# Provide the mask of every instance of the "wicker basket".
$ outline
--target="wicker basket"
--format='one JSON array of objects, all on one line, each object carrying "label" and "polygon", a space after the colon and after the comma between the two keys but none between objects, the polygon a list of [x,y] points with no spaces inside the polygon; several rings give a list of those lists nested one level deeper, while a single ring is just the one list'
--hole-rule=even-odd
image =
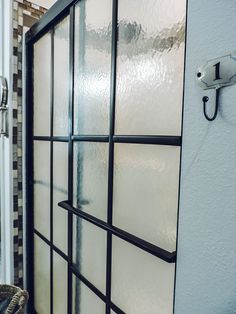
[{"label": "wicker basket", "polygon": [[17,287],[12,285],[7,285],[3,284],[5,285],[0,285],[0,301],[6,300],[9,299],[10,301],[7,307],[4,312],[4,314],[24,314],[24,310],[28,300],[28,292]]}]

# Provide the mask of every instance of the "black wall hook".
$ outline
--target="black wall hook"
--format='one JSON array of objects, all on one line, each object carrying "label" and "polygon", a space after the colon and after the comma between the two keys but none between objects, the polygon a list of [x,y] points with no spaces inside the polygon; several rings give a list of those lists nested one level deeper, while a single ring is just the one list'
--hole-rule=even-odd
[{"label": "black wall hook", "polygon": [[208,102],[209,98],[210,97],[205,96],[202,98],[203,106],[203,110],[205,118],[209,121],[214,121],[217,116],[219,104],[219,102],[220,88],[216,88],[215,106],[215,111],[213,116],[211,117],[209,117],[206,111],[206,103]]}]

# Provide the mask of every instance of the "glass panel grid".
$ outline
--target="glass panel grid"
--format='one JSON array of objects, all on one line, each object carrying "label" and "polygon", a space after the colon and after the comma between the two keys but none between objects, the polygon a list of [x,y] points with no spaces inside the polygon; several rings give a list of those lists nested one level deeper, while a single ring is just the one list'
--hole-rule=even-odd
[{"label": "glass panel grid", "polygon": [[[72,312],[76,314],[86,314],[91,311],[91,305],[93,313],[115,313],[114,308],[117,308],[117,313],[140,313],[147,312],[147,304],[151,305],[149,314],[159,312],[168,314],[172,312],[173,289],[170,288],[174,286],[174,264],[169,264],[148,253],[134,245],[130,244],[128,239],[112,236],[113,230],[112,222],[120,228],[140,237],[140,242],[143,239],[155,244],[162,245],[154,240],[160,237],[153,239],[144,233],[137,233],[138,229],[126,227],[122,222],[127,223],[127,219],[119,220],[116,214],[120,214],[121,205],[117,206],[117,197],[116,193],[117,179],[116,149],[113,148],[119,145],[125,145],[131,147],[148,146],[148,144],[157,145],[151,147],[158,147],[158,136],[165,134],[176,136],[180,135],[180,124],[171,132],[165,130],[162,132],[152,131],[152,128],[138,132],[135,125],[134,130],[127,131],[125,123],[123,129],[120,113],[125,114],[118,110],[123,110],[119,103],[120,82],[119,79],[119,54],[117,58],[118,67],[117,82],[118,93],[115,111],[115,94],[112,93],[116,88],[116,71],[115,67],[110,67],[110,59],[112,54],[112,62],[116,64],[116,44],[117,40],[116,35],[117,1],[113,0],[113,20],[111,24],[111,1],[104,0],[107,16],[102,22],[96,13],[98,20],[94,23],[104,23],[102,27],[98,28],[98,33],[104,35],[104,45],[107,50],[106,54],[109,55],[109,61],[105,61],[109,66],[102,75],[102,69],[97,78],[101,82],[107,81],[106,86],[104,85],[100,92],[96,91],[97,94],[101,96],[100,103],[106,99],[100,108],[101,112],[96,116],[94,105],[94,98],[89,93],[86,86],[80,87],[83,91],[82,96],[76,91],[74,106],[81,105],[86,97],[92,104],[90,109],[82,114],[74,107],[74,117],[70,116],[70,122],[74,118],[75,130],[75,134],[80,134],[77,138],[70,135],[68,139],[71,144],[74,141],[74,147],[91,146],[106,147],[107,153],[100,154],[95,151],[94,156],[90,150],[85,158],[88,163],[87,169],[90,169],[97,160],[103,160],[103,176],[109,180],[94,180],[92,172],[90,181],[95,187],[99,185],[98,189],[104,189],[105,193],[99,192],[98,195],[103,195],[103,201],[101,202],[90,194],[88,202],[92,200],[95,205],[92,209],[88,210],[94,223],[88,222],[83,218],[74,216],[73,233],[72,243],[68,244],[72,246],[72,254],[68,251],[67,259],[73,258],[72,261],[77,267],[77,271],[85,278],[80,280],[73,275],[73,266],[68,271],[68,282],[72,289],[72,293],[67,300],[68,304],[72,303]],[[90,24],[88,16],[95,9],[98,4],[93,0],[82,1],[77,6],[75,16],[79,17],[73,23],[79,23],[79,27],[87,26],[84,34],[88,37],[87,42],[75,37],[80,42],[77,48],[77,59],[75,63],[70,65],[70,76],[73,72],[73,68],[81,62],[79,54],[82,52],[84,60],[88,57],[89,61],[92,53],[91,49],[98,50],[100,55],[103,46],[99,46],[99,42],[94,41],[96,45],[91,48],[89,43],[96,34]],[[74,164],[74,177],[70,171],[68,179],[71,184],[74,180],[74,196],[77,192],[77,185],[81,184],[81,189],[85,186],[81,180],[81,167],[85,168],[75,149],[73,154],[69,143],[68,160],[68,164]],[[150,268],[142,278],[143,282],[147,285],[147,289],[140,284],[139,279],[140,265]],[[57,135],[59,142],[63,140],[62,136],[67,135],[56,131],[55,125],[57,118],[54,109],[54,117],[49,118],[54,122],[55,137]],[[129,37],[132,32],[132,25],[129,25],[127,32],[122,30],[122,23],[120,22],[118,30]],[[159,280],[154,280],[152,275],[158,268],[160,272],[161,283],[155,284]],[[109,227],[106,232],[102,226],[95,226],[97,217]],[[108,104],[110,101],[110,89],[112,100],[112,108],[113,116],[108,117]],[[123,288],[122,276],[128,272],[130,279]],[[74,198],[74,207],[81,207],[77,194]],[[72,226],[69,221],[67,233],[69,238],[71,233]],[[159,291],[162,298],[155,299],[155,289]],[[53,287],[54,300],[60,291]],[[48,241],[51,245],[52,250],[54,250],[53,244],[49,235],[47,234]],[[43,137],[50,136],[48,133],[43,134],[35,133],[35,134]],[[56,155],[54,155],[50,165],[52,168],[55,161]],[[167,245],[166,249],[170,250],[175,249],[175,246]],[[56,243],[59,248],[66,253],[66,245],[64,250],[59,243]],[[55,261],[61,259],[54,252],[53,254]],[[153,135],[158,133],[159,135],[155,138],[150,139],[149,135]],[[165,145],[173,140],[169,135]],[[174,139],[176,146],[180,145],[179,139]],[[110,87],[110,72],[112,68],[112,82]],[[104,259],[99,264],[96,256]],[[109,135],[109,137],[99,138],[101,134]],[[144,296],[148,291],[151,291],[149,298]],[[132,120],[126,114],[132,128]],[[133,267],[134,260],[137,260],[137,266]],[[125,138],[121,138],[123,134],[130,134]],[[124,5],[125,0],[121,0],[120,6]],[[120,120],[116,127],[114,123],[118,119]],[[105,72],[109,74],[109,84],[108,81]],[[71,39],[74,36],[70,36],[70,47],[72,44]],[[116,141],[127,144],[115,144]],[[173,147],[173,149],[177,150],[179,155],[179,148]],[[100,299],[106,299],[107,305]],[[144,137],[135,135],[143,133]],[[111,299],[114,303],[113,310],[111,308],[112,303]],[[117,135],[115,136],[113,130],[116,129]],[[146,298],[142,303],[141,296]],[[56,272],[57,267],[50,270]],[[54,55],[55,60],[52,60],[55,66],[56,59]],[[77,73],[77,78],[83,74]],[[48,139],[48,145],[53,138]],[[63,257],[63,251],[58,253]],[[123,232],[118,229],[114,232]],[[179,162],[177,156],[175,163]],[[95,123],[88,122],[92,119]],[[73,10],[71,10],[71,16],[73,16]],[[178,177],[178,171],[174,174]],[[131,304],[127,304],[129,298]],[[90,74],[91,68],[86,75]],[[56,239],[54,232],[52,236]],[[134,135],[137,138],[130,138]],[[54,286],[58,283],[55,280]],[[140,301],[136,302],[135,297]],[[181,6],[185,1],[181,1]],[[79,110],[84,110],[81,106]],[[52,136],[52,124],[51,126],[51,134]],[[55,145],[51,143],[51,148]],[[65,267],[67,262],[63,262]],[[93,312],[95,307],[97,312]],[[86,214],[87,211],[82,208]],[[69,216],[66,213],[64,217]],[[52,303],[52,294],[50,297]],[[94,85],[90,84],[89,88]],[[123,40],[120,36],[119,40]],[[156,269],[154,265],[158,265]],[[136,144],[131,144],[135,141]],[[122,8],[120,11],[122,15]],[[114,216],[112,220],[112,213]]]}]

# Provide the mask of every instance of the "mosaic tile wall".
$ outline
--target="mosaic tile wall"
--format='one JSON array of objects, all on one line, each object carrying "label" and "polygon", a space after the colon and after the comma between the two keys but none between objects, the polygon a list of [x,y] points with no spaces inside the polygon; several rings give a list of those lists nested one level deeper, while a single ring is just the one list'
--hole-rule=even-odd
[{"label": "mosaic tile wall", "polygon": [[22,217],[23,209],[22,180],[22,50],[23,26],[30,26],[44,14],[47,10],[28,1],[22,0],[13,0],[13,66],[12,64],[13,71],[13,96],[12,103],[13,125],[13,139],[12,137],[13,162],[12,166],[13,172],[13,202],[14,220],[13,222],[14,230],[14,284],[23,287],[23,215]]}]

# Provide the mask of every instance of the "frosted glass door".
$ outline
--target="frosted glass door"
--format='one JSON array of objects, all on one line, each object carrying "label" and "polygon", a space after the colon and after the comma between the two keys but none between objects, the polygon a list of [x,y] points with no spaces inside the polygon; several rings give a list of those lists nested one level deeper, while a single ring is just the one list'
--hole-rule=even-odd
[{"label": "frosted glass door", "polygon": [[[32,205],[33,211],[35,308],[42,314],[65,313],[72,314],[172,314],[174,297],[177,223],[178,219],[179,179],[181,144],[181,129],[185,35],[185,0],[82,0],[71,4],[69,9],[48,23],[48,31],[33,35],[33,146],[33,190]],[[41,305],[44,279],[47,293],[45,304]],[[60,12],[59,2],[54,7]]]},{"label": "frosted glass door", "polygon": [[[83,280],[74,278],[73,291],[73,313],[86,313],[90,311],[90,305],[97,303],[97,313],[171,314],[173,309],[177,220],[178,204],[183,78],[185,23],[185,1],[148,1],[126,0],[110,1],[82,0],[75,7],[74,65],[73,164],[73,206],[67,204],[66,208],[73,210],[73,260],[75,272],[86,279],[91,291],[85,289]],[[94,292],[101,300],[99,304]],[[107,303],[103,309],[102,302]]]}]

